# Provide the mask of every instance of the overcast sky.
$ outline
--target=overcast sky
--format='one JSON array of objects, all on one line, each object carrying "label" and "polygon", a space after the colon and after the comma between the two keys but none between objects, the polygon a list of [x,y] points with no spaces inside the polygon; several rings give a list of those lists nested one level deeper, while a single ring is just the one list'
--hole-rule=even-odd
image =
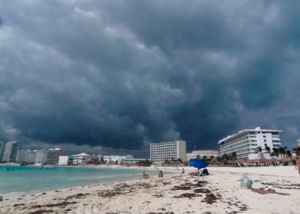
[{"label": "overcast sky", "polygon": [[188,142],[188,150],[194,148],[216,149],[218,140],[240,129],[257,127],[283,129],[282,144],[292,147],[300,135],[300,12],[300,1],[287,1],[239,0],[231,1],[195,0],[191,1],[181,0],[164,1],[158,0],[43,0],[10,1],[0,1],[0,136],[3,141],[17,139],[26,146],[45,147],[52,145],[59,145],[70,151],[125,151],[131,150],[136,153],[146,151],[148,143],[182,138]]}]

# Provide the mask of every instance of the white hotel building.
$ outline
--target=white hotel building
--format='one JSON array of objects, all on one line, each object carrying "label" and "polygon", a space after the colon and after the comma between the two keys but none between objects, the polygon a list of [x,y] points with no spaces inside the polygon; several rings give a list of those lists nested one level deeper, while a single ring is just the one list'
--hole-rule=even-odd
[{"label": "white hotel building", "polygon": [[186,160],[186,141],[181,140],[177,140],[177,141],[164,142],[160,143],[151,143],[150,146],[150,158],[153,162],[158,163],[162,163],[167,160],[171,161],[172,160],[176,160],[181,159],[184,163]]},{"label": "white hotel building", "polygon": [[261,147],[263,152],[267,145],[271,151],[275,148],[277,148],[281,146],[280,136],[281,130],[276,130],[262,129],[258,127],[254,129],[248,129],[242,130],[237,133],[222,139],[218,142],[219,146],[220,156],[225,154],[230,155],[234,152],[236,153],[238,159],[255,159],[258,147]]}]

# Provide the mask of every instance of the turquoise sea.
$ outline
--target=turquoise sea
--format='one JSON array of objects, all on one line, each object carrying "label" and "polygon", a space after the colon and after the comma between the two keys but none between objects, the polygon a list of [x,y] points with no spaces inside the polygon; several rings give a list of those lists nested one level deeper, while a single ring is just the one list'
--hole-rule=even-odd
[{"label": "turquoise sea", "polygon": [[0,194],[11,193],[15,193],[45,190],[55,189],[65,187],[69,187],[73,186],[97,183],[101,182],[114,181],[132,178],[133,177],[137,177],[142,175],[142,169],[138,169],[134,168],[133,169],[125,168],[105,168],[71,167],[47,167],[25,166],[5,166],[1,165],[0,168]]}]

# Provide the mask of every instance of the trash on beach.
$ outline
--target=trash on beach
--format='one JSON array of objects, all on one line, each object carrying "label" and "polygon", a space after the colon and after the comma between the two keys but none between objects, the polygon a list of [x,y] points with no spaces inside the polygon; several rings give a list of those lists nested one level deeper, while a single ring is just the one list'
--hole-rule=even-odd
[{"label": "trash on beach", "polygon": [[243,175],[240,180],[240,182],[241,188],[245,188],[248,189],[252,188],[253,181],[249,178],[247,176]]}]

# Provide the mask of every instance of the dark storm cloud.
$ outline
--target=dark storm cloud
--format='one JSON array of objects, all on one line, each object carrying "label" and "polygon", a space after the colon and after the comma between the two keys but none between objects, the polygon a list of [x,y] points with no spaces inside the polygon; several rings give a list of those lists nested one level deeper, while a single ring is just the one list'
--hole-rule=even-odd
[{"label": "dark storm cloud", "polygon": [[[142,149],[150,142],[182,138],[188,141],[188,148],[215,148],[218,139],[238,129],[261,125],[268,127],[281,128],[290,133],[296,128],[292,121],[293,129],[289,123],[291,115],[287,115],[281,108],[290,100],[294,100],[293,105],[288,106],[285,110],[299,115],[295,109],[298,104],[297,93],[299,87],[297,83],[299,63],[299,42],[300,28],[298,24],[300,4],[296,1],[285,2],[279,1],[225,1],[221,5],[216,1],[175,1],[171,2],[155,1],[6,1],[0,3],[0,133],[3,139],[18,138],[28,142],[39,141],[46,143],[73,145],[85,144],[107,148]],[[264,119],[260,115],[269,115]]]}]

